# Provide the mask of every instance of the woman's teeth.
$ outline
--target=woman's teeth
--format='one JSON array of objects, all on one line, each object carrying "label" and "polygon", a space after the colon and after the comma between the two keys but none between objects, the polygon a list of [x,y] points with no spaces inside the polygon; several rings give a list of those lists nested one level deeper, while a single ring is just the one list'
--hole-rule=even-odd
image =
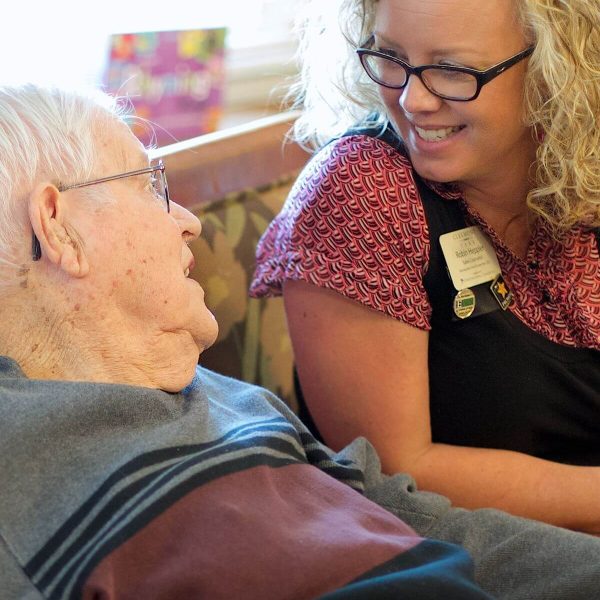
[{"label": "woman's teeth", "polygon": [[426,141],[434,142],[443,140],[447,138],[451,135],[455,133],[463,128],[462,126],[451,127],[439,129],[431,130],[433,129],[423,129],[415,125],[415,129],[419,137]]},{"label": "woman's teeth", "polygon": [[184,276],[187,277],[189,276],[190,270],[189,268],[186,268],[184,272]]}]

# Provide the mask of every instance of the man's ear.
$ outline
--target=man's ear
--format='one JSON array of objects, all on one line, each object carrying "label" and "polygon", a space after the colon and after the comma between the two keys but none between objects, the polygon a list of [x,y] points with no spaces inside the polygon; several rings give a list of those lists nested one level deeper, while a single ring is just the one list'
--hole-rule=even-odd
[{"label": "man's ear", "polygon": [[40,244],[41,250],[41,255],[73,277],[84,277],[89,272],[89,264],[82,244],[73,228],[67,222],[66,214],[67,210],[64,197],[55,185],[47,182],[40,184],[31,192],[28,203],[28,211],[33,230]]}]

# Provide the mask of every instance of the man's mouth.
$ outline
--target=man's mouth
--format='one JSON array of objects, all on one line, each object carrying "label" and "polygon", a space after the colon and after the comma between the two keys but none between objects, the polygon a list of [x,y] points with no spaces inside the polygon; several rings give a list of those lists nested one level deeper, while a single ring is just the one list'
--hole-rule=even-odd
[{"label": "man's mouth", "polygon": [[190,256],[188,261],[187,266],[184,270],[184,276],[187,278],[190,274],[190,272],[194,269],[195,263],[194,257]]},{"label": "man's mouth", "polygon": [[460,126],[442,128],[438,129],[424,129],[415,125],[414,128],[420,138],[426,141],[431,142],[436,142],[444,140],[461,130],[465,127],[464,125]]}]

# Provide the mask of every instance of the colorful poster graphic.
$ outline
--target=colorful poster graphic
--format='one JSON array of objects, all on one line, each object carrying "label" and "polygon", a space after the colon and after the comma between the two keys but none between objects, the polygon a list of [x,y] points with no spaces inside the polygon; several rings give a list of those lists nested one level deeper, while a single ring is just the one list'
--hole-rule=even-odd
[{"label": "colorful poster graphic", "polygon": [[109,58],[103,82],[108,92],[128,97],[139,120],[134,120],[132,127],[136,135],[146,144],[154,142],[158,147],[216,130],[222,113],[223,99],[225,44],[226,28],[212,28],[207,29],[116,34],[110,37]]}]

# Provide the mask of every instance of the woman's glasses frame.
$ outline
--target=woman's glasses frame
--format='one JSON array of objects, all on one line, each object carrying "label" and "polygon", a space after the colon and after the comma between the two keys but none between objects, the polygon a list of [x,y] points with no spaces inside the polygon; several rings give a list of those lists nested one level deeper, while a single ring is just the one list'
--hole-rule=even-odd
[{"label": "woman's glasses frame", "polygon": [[[415,67],[400,59],[383,52],[371,49],[374,43],[374,38],[372,34],[369,39],[356,50],[362,65],[368,76],[377,84],[392,89],[402,89],[406,86],[411,75],[417,76],[430,93],[440,98],[453,101],[466,102],[474,100],[478,97],[483,86],[497,77],[507,70],[532,54],[535,46],[531,46],[509,58],[485,70],[479,70],[467,67],[429,64]],[[432,70],[460,73],[471,75],[476,79],[476,91],[468,97],[458,97],[446,95],[431,89],[430,85],[423,76],[423,71]],[[402,85],[390,84],[378,78],[368,66],[368,56],[372,56],[387,60],[403,68],[407,77]]]}]

